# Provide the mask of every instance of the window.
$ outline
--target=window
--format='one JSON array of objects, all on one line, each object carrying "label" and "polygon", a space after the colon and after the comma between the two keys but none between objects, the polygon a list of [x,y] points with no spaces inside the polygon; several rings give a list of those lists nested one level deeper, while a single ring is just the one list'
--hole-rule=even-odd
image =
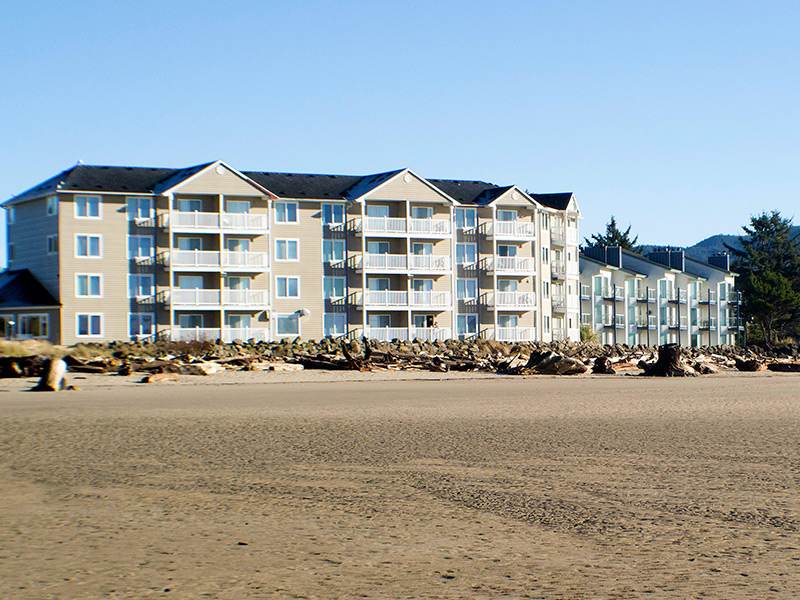
[{"label": "window", "polygon": [[502,244],[497,244],[497,252],[498,256],[505,257],[513,257],[517,256],[518,247],[514,245]]},{"label": "window", "polygon": [[389,242],[381,241],[367,241],[367,254],[388,254],[390,250],[390,246]]},{"label": "window", "polygon": [[74,202],[75,218],[97,219],[101,219],[101,199],[97,196],[75,196]]},{"label": "window", "polygon": [[76,297],[90,297],[97,298],[102,297],[103,293],[102,278],[102,274],[83,274],[79,273],[75,275],[75,293]]},{"label": "window", "polygon": [[324,298],[327,299],[340,299],[344,297],[345,293],[345,277],[331,277],[327,276],[323,278]]},{"label": "window", "polygon": [[98,235],[76,235],[76,242],[75,253],[76,257],[95,258],[102,258],[102,236]]},{"label": "window", "polygon": [[369,217],[377,217],[386,218],[390,216],[390,210],[388,205],[376,204],[370,204],[366,206],[366,215]]},{"label": "window", "polygon": [[13,327],[12,323],[17,323],[13,314],[0,314],[0,337],[11,338],[14,334]]},{"label": "window", "polygon": [[149,219],[153,217],[153,202],[152,198],[146,197],[131,197],[127,199],[127,209],[126,209],[128,220],[133,221],[137,219]]},{"label": "window", "polygon": [[546,265],[549,261],[549,248],[543,246],[541,250],[542,262]]},{"label": "window", "polygon": [[457,315],[457,334],[460,339],[472,336],[477,335],[478,331],[478,319],[477,315],[471,314],[464,315]]},{"label": "window", "polygon": [[275,222],[281,224],[292,224],[298,222],[298,204],[295,202],[275,202]]},{"label": "window", "polygon": [[472,208],[455,208],[455,220],[457,229],[470,229],[475,228],[477,224],[476,209]]},{"label": "window", "polygon": [[468,279],[460,278],[456,280],[457,295],[457,299],[465,301],[477,301],[478,293],[477,279],[472,278]]},{"label": "window", "polygon": [[415,206],[411,208],[411,218],[416,219],[433,219],[433,207],[423,207]]},{"label": "window", "polygon": [[543,319],[544,329],[544,333],[550,333],[551,327],[551,317],[546,315],[545,315]]},{"label": "window", "polygon": [[504,209],[506,210],[496,210],[496,220],[505,222],[509,221],[513,221],[517,220],[518,214],[516,210],[510,210]]},{"label": "window", "polygon": [[276,261],[295,261],[299,260],[299,244],[298,240],[280,239],[276,239]]},{"label": "window", "polygon": [[251,240],[246,238],[226,238],[225,242],[225,246],[226,250],[234,252],[250,252],[250,244]]},{"label": "window", "polygon": [[48,235],[47,238],[47,254],[56,254],[58,251],[58,235]]},{"label": "window", "polygon": [[518,315],[498,315],[497,317],[498,327],[505,328],[517,328],[519,321]]},{"label": "window", "polygon": [[202,314],[183,314],[178,317],[179,327],[182,329],[200,329],[204,327],[204,318]]},{"label": "window", "polygon": [[344,240],[334,240],[324,239],[322,244],[323,252],[323,261],[329,263],[344,261],[345,249],[345,244]]},{"label": "window", "polygon": [[128,279],[128,298],[145,297],[150,297],[154,295],[154,276],[150,274],[129,274]]},{"label": "window", "polygon": [[550,282],[544,281],[542,283],[542,289],[543,297],[545,298],[549,298],[550,294]]},{"label": "window", "polygon": [[6,209],[7,213],[7,222],[10,226],[11,225],[15,224],[16,220],[16,208],[12,206]]},{"label": "window", "polygon": [[203,246],[202,242],[202,238],[196,237],[179,237],[177,240],[178,250],[185,251],[189,251],[202,250]]},{"label": "window", "polygon": [[49,334],[49,316],[46,314],[30,314],[28,315],[19,315],[19,322],[18,335],[21,337],[46,338]]},{"label": "window", "polygon": [[549,228],[549,221],[550,219],[549,214],[544,213],[546,214],[542,214],[541,219],[541,225],[543,230],[548,230]]},{"label": "window", "polygon": [[201,212],[203,208],[203,204],[202,200],[198,199],[177,199],[177,208],[179,212]]},{"label": "window", "polygon": [[129,335],[133,338],[149,337],[155,333],[155,321],[153,313],[131,313],[129,316]]},{"label": "window", "polygon": [[225,200],[225,210],[227,213],[238,214],[247,214],[250,212],[251,206],[250,202],[246,200]]},{"label": "window", "polygon": [[99,337],[103,335],[103,314],[76,314],[76,335],[80,337]]},{"label": "window", "polygon": [[276,315],[276,336],[285,336],[289,335],[296,336],[300,334],[300,329],[299,316],[295,313],[291,314],[281,315]]},{"label": "window", "polygon": [[432,255],[432,243],[427,243],[414,242],[412,245],[412,254],[417,255]]},{"label": "window", "polygon": [[456,246],[456,263],[459,265],[474,265],[477,261],[477,245],[474,243],[458,243]]},{"label": "window", "polygon": [[128,258],[140,258],[142,257],[149,258],[154,256],[154,245],[153,236],[129,235],[128,238]]},{"label": "window", "polygon": [[55,195],[47,198],[46,213],[48,216],[52,216],[57,215],[58,211],[58,199]]},{"label": "window", "polygon": [[322,209],[323,225],[331,226],[344,224],[345,220],[345,214],[344,205],[340,204],[323,204]]},{"label": "window", "polygon": [[344,313],[325,313],[323,317],[323,328],[325,337],[339,337],[346,334],[346,317]]},{"label": "window", "polygon": [[497,292],[516,292],[518,289],[518,281],[513,279],[497,279]]},{"label": "window", "polygon": [[300,298],[299,283],[299,277],[289,277],[281,276],[276,278],[276,298]]},{"label": "window", "polygon": [[725,283],[720,283],[718,287],[719,291],[718,293],[718,297],[721,302],[727,301],[727,293],[728,285]]}]

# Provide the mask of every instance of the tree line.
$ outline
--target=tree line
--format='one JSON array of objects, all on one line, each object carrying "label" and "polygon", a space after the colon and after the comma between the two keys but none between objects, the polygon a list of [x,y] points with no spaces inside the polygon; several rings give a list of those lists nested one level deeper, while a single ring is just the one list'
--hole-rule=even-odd
[{"label": "tree line", "polygon": [[[793,232],[793,219],[784,217],[777,211],[770,211],[752,217],[749,223],[742,227],[745,235],[740,238],[740,247],[724,244],[732,259],[732,270],[737,273],[736,287],[742,294],[741,314],[747,329],[747,339],[751,342],[764,344],[770,346],[800,338],[800,234]],[[631,235],[631,227],[621,230],[612,216],[603,233],[594,234],[583,241],[585,245],[618,246],[637,253],[642,248],[638,245],[638,236]]]}]

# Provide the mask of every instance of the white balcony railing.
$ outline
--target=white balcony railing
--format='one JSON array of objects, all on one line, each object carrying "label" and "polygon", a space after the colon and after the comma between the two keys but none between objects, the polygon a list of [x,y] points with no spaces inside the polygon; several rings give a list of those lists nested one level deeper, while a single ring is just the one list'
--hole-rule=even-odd
[{"label": "white balcony railing", "polygon": [[487,234],[494,237],[512,239],[531,239],[535,238],[535,224],[531,221],[513,220],[511,221],[496,221],[493,223],[487,223]]},{"label": "white balcony railing", "polygon": [[218,306],[220,303],[220,290],[216,289],[172,289],[171,303],[174,305],[199,306]]},{"label": "white balcony railing", "polygon": [[386,290],[367,290],[365,293],[366,304],[372,306],[404,306],[408,304],[408,295],[407,291]]},{"label": "white balcony railing", "polygon": [[566,236],[565,232],[563,227],[552,227],[550,234],[551,243],[562,246],[565,244]]},{"label": "white balcony railing", "polygon": [[409,256],[410,261],[409,266],[411,270],[444,272],[450,270],[450,257],[446,255],[412,255]]},{"label": "white balcony railing", "polygon": [[217,251],[189,250],[174,250],[170,253],[165,255],[168,261],[175,267],[206,268],[250,268],[261,270],[269,268],[268,253],[258,252],[232,251],[225,250],[221,253]]},{"label": "white balcony railing", "polygon": [[536,336],[535,327],[497,327],[494,331],[494,338],[496,341],[517,342],[534,341]]},{"label": "white balcony railing", "polygon": [[263,214],[243,213],[222,213],[222,228],[226,230],[262,230],[266,231],[268,228],[268,220],[267,215]]},{"label": "white balcony railing", "polygon": [[171,332],[171,339],[174,341],[214,341],[221,339],[225,342],[231,342],[237,340],[246,340],[253,339],[257,341],[267,341],[271,338],[269,328],[186,328],[174,327]]},{"label": "white balcony railing", "polygon": [[565,299],[563,295],[553,295],[551,298],[551,307],[555,310],[563,311],[565,307]]},{"label": "white balcony railing", "polygon": [[267,232],[269,225],[267,214],[243,213],[189,212],[173,211],[170,215],[165,213],[162,217],[161,222],[164,227],[170,224],[174,230],[206,230],[210,229],[237,230],[255,230]]},{"label": "white balcony railing", "polygon": [[244,341],[252,339],[256,341],[268,341],[270,338],[270,330],[267,328],[224,328],[222,331],[222,338],[224,342],[231,342],[237,340],[242,340]]},{"label": "white balcony railing", "polygon": [[449,292],[443,291],[412,291],[411,296],[411,306],[438,307],[446,307],[450,305],[451,301],[451,296]]},{"label": "white balcony railing", "polygon": [[268,304],[268,295],[267,290],[235,289],[223,289],[222,294],[223,304],[231,306],[264,306]]},{"label": "white balcony railing", "polygon": [[410,334],[410,339],[424,341],[443,341],[451,338],[451,330],[447,328],[427,327],[423,328],[419,327],[411,327]]},{"label": "white balcony railing", "polygon": [[551,263],[551,274],[554,276],[564,276],[566,271],[566,263],[562,260],[553,260]]},{"label": "white balcony railing", "polygon": [[443,219],[422,219],[412,218],[409,223],[410,227],[409,228],[410,233],[415,234],[446,235],[450,234],[450,221]]},{"label": "white balcony railing", "polygon": [[395,339],[403,341],[407,341],[408,339],[409,331],[407,327],[367,327],[365,331],[366,338],[382,341],[391,341]]},{"label": "white balcony railing", "polygon": [[397,217],[373,217],[367,216],[364,221],[366,233],[407,233],[407,228],[406,219]]},{"label": "white balcony railing", "polygon": [[499,256],[494,258],[490,257],[484,260],[488,271],[495,270],[499,273],[509,273],[522,272],[526,274],[532,273],[535,269],[535,263],[532,257],[509,257]]},{"label": "white balcony railing", "polygon": [[173,211],[170,218],[166,221],[171,223],[173,229],[216,229],[220,227],[219,213],[201,212],[189,212]]},{"label": "white balcony railing", "polygon": [[490,293],[486,295],[486,302],[491,305],[502,308],[528,308],[536,306],[536,295],[532,292],[499,291],[494,293]]},{"label": "white balcony railing", "polygon": [[408,255],[382,254],[368,254],[363,257],[364,268],[369,269],[395,271],[403,271],[407,270],[408,260]]}]

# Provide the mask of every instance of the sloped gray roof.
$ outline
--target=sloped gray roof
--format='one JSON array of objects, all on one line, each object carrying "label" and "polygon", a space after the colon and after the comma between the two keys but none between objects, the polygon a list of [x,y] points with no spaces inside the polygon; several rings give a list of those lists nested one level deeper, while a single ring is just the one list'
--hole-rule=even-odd
[{"label": "sloped gray roof", "polygon": [[536,201],[545,206],[558,210],[566,210],[573,196],[573,192],[561,192],[559,193],[536,193],[530,194]]},{"label": "sloped gray roof", "polygon": [[44,287],[28,269],[0,271],[0,309],[11,308],[18,308],[46,306],[59,306],[58,302]]}]

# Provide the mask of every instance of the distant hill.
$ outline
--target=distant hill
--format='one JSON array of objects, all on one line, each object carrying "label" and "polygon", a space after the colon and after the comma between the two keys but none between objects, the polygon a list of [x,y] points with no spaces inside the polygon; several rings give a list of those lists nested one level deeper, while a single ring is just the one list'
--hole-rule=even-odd
[{"label": "distant hill", "polygon": [[[705,262],[710,255],[727,250],[725,244],[735,248],[741,248],[740,241],[743,236],[723,234],[717,234],[701,241],[694,245],[683,248],[688,256],[701,261]],[[664,245],[642,245],[642,252],[647,253]],[[795,226],[791,229],[794,235],[800,235],[800,226]]]}]

